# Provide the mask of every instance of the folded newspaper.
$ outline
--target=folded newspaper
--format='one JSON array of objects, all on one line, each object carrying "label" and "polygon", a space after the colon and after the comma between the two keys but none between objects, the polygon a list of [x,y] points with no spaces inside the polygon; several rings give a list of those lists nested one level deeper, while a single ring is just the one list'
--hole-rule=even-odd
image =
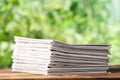
[{"label": "folded newspaper", "polygon": [[85,45],[87,44],[73,45],[64,43],[52,40],[40,39],[35,39],[20,37],[15,37],[15,45],[12,57],[13,61],[12,67],[12,71],[17,72],[25,72],[37,74],[48,75],[52,75],[77,74],[93,74],[102,73],[106,73],[108,69],[108,64],[107,66],[108,61],[108,57],[110,46],[111,45],[98,45],[100,44],[94,45]]}]

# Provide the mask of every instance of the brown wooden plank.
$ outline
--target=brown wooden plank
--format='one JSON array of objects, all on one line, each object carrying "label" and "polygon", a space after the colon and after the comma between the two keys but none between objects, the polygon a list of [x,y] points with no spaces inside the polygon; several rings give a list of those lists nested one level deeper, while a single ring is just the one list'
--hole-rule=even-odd
[{"label": "brown wooden plank", "polygon": [[117,66],[109,66],[109,72],[116,73],[116,72],[120,72],[120,66],[119,65]]},{"label": "brown wooden plank", "polygon": [[[77,80],[81,79],[94,79],[92,80],[99,79],[120,79],[120,73],[114,73],[100,74],[86,74],[82,75],[84,74],[80,75],[68,75],[54,76],[42,75],[38,75],[26,73],[16,73],[11,71],[11,69],[0,69],[0,79],[8,79],[6,80],[10,79],[8,80],[22,79],[22,80],[25,79],[31,79],[38,80],[36,79],[43,80],[59,80],[57,79],[62,80],[79,79]],[[112,70],[113,68],[116,69],[115,67],[111,67]]]}]

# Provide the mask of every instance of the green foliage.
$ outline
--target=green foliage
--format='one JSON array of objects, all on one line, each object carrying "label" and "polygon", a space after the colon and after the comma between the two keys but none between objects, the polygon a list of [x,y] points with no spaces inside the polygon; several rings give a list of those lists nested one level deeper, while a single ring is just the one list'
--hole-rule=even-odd
[{"label": "green foliage", "polygon": [[73,44],[112,44],[112,56],[110,56],[110,60],[109,64],[119,64],[120,58],[119,60],[120,56],[119,53],[118,55],[120,42],[119,41],[120,37],[118,37],[118,36],[120,32],[119,27],[116,26],[117,29],[113,31],[114,27],[109,27],[107,26],[108,22],[109,13],[107,8],[110,1],[108,0],[0,0],[0,67],[10,67],[11,65],[11,56],[13,48],[13,40],[14,36],[21,36],[35,38],[52,39]]}]

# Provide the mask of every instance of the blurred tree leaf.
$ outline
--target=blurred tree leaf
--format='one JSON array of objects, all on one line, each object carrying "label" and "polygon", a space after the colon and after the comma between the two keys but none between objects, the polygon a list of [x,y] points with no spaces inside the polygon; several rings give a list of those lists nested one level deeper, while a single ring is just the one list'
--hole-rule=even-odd
[{"label": "blurred tree leaf", "polygon": [[0,0],[0,50],[0,67],[10,67],[11,63],[11,58],[12,50],[11,46],[13,45],[13,40],[14,36],[21,36],[35,38],[41,38],[52,39],[73,44],[112,44],[112,46],[113,46],[111,50],[112,54],[109,59],[109,63],[110,65],[119,64],[120,58],[118,55],[119,51],[120,41],[119,43],[120,37],[118,37],[120,34],[120,30],[119,26],[116,26],[116,28],[107,26],[109,17],[108,5],[110,4],[110,0]]}]

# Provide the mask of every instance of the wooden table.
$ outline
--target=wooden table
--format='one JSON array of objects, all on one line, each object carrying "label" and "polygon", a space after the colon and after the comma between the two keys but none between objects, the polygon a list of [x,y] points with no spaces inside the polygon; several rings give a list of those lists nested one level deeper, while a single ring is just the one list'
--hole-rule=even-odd
[{"label": "wooden table", "polygon": [[28,73],[16,73],[11,71],[11,69],[0,69],[0,80],[2,79],[3,80],[3,79],[10,80],[14,80],[18,79],[21,80],[19,79],[24,80],[22,79],[26,80],[24,79],[39,80],[74,80],[72,79],[77,80],[75,79],[79,80],[83,80],[81,79],[87,80],[85,79],[89,80],[87,79],[92,80],[99,80],[97,79],[102,80],[106,80],[110,79],[111,80],[111,79],[115,80],[116,79],[120,80],[120,73],[119,72],[115,72],[116,69],[116,71],[120,70],[120,67],[110,67],[110,71],[113,71],[113,73],[110,73],[110,72],[106,74],[86,74],[82,75],[84,74],[80,75],[68,75],[54,76],[49,76],[45,75],[47,76],[43,75],[45,76],[41,75],[37,75]]}]

